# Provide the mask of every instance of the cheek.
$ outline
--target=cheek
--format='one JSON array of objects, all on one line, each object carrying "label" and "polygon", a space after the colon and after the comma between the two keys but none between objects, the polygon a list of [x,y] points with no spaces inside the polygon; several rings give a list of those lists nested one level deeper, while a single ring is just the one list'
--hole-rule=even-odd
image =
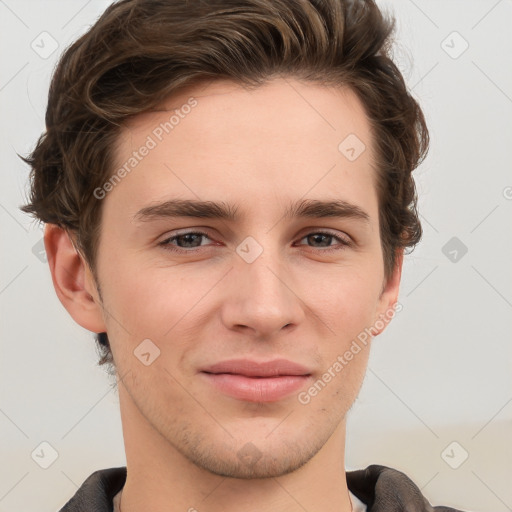
[{"label": "cheek", "polygon": [[136,339],[153,338],[158,339],[164,336],[183,318],[191,311],[208,289],[214,282],[211,275],[207,278],[203,274],[185,272],[177,268],[147,268],[139,262],[134,262],[132,266],[127,263],[122,266],[118,266],[109,273],[105,285],[109,292],[109,300],[116,319],[130,334],[131,338]]},{"label": "cheek", "polygon": [[[130,263],[125,259],[122,265],[112,265],[104,280],[105,302],[111,316],[106,320],[113,354],[119,369],[126,371],[130,368],[138,368],[139,362],[135,356],[147,346],[149,351],[155,351],[158,355],[153,369],[163,364],[172,374],[183,362],[183,358],[191,347],[199,329],[204,326],[204,320],[210,311],[211,301],[205,300],[205,295],[213,288],[222,276],[207,270],[201,271],[183,266],[153,267],[144,266],[140,261]],[[141,344],[148,339],[152,342],[145,345]],[[160,377],[170,377],[166,374]]]},{"label": "cheek", "polygon": [[329,327],[332,334],[343,343],[355,337],[363,330],[371,325],[375,318],[380,290],[378,281],[371,273],[352,268],[341,271],[324,286],[310,286],[304,289],[303,294],[306,298],[305,302],[325,323]]},{"label": "cheek", "polygon": [[369,343],[365,344],[361,343],[353,345],[349,343],[339,349],[326,358],[322,373],[316,377],[309,387],[302,391],[297,397],[299,403],[308,407],[309,412],[314,411],[313,417],[321,423],[323,415],[329,417],[331,422],[344,416],[354,402],[358,394],[365,377],[370,347]]}]

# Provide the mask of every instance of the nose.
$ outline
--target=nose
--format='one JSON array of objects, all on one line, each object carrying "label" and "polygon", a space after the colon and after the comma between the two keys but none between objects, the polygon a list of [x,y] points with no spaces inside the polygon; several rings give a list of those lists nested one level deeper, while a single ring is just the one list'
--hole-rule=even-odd
[{"label": "nose", "polygon": [[288,266],[279,255],[279,248],[271,250],[267,248],[253,261],[249,263],[235,253],[233,260],[234,264],[227,277],[228,282],[224,288],[225,294],[221,311],[222,321],[227,328],[232,330],[245,331],[258,338],[269,338],[285,328],[289,329],[299,324],[304,316],[303,302],[294,289],[298,288],[298,284]]}]

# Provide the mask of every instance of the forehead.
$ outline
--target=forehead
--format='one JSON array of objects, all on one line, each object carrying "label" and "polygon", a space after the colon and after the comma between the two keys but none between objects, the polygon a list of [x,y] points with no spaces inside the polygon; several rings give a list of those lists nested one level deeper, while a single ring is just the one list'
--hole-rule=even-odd
[{"label": "forehead", "polygon": [[[242,191],[248,199],[259,197],[293,199],[304,197],[311,191],[325,198],[329,196],[334,199],[347,194],[361,198],[374,196],[373,177],[374,169],[371,127],[361,102],[351,89],[327,87],[287,78],[278,78],[252,89],[228,81],[218,80],[199,83],[169,97],[153,111],[140,114],[129,120],[123,129],[115,151],[117,168],[126,167],[125,178],[109,195],[114,196],[126,191],[137,204],[163,199],[168,195],[228,201],[230,196],[239,203],[237,192]],[[145,147],[143,157],[133,155]]]},{"label": "forehead", "polygon": [[227,80],[202,80],[173,94],[152,110],[130,118],[125,124],[125,135],[129,132],[130,136],[146,136],[159,122],[166,123],[175,118],[170,124],[174,124],[173,129],[188,117],[199,119],[201,123],[209,123],[204,126],[203,135],[214,135],[206,132],[206,128],[215,127],[214,133],[221,135],[241,122],[245,128],[258,126],[260,136],[264,132],[298,135],[300,130],[311,138],[316,132],[320,136],[335,132],[340,136],[344,131],[351,130],[368,145],[372,144],[369,137],[370,124],[362,104],[356,94],[346,86],[332,87],[282,77],[276,78],[256,87],[250,87]]}]

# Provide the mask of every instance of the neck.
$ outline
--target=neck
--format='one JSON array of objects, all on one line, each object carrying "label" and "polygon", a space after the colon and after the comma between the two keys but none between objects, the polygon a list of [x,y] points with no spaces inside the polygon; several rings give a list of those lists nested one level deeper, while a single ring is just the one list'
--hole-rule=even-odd
[{"label": "neck", "polygon": [[325,512],[351,512],[352,507],[347,487],[344,464],[345,421],[341,422],[324,446],[306,463],[298,469],[278,477],[247,479],[226,477],[211,473],[188,460],[166,439],[149,424],[131,400],[121,385],[119,389],[127,467],[127,478],[121,496],[121,512],[141,512],[147,510],[154,512],[196,512],[200,511],[217,512],[259,512],[266,509],[275,512],[303,512],[307,510],[321,510]]}]

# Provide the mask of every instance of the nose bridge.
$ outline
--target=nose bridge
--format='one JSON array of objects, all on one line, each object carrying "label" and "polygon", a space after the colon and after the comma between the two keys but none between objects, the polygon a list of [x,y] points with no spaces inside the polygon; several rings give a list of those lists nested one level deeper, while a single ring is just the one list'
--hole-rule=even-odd
[{"label": "nose bridge", "polygon": [[285,285],[286,279],[286,274],[282,251],[276,244],[271,242],[271,237],[267,236],[265,245],[256,246],[257,242],[254,239],[245,241],[237,248],[238,260],[235,265],[236,276],[245,294],[251,297],[254,302],[270,308],[274,301],[283,299],[289,292]]},{"label": "nose bridge", "polygon": [[272,236],[267,236],[262,244],[250,237],[244,240],[236,249],[236,256],[230,278],[232,282],[230,288],[230,297],[226,300],[225,316],[224,320],[230,327],[237,326],[246,326],[252,328],[260,334],[269,334],[278,330],[288,324],[295,324],[300,321],[302,310],[299,299],[293,292],[292,274],[287,271],[287,265],[283,258],[282,250],[276,241],[271,242]]}]

